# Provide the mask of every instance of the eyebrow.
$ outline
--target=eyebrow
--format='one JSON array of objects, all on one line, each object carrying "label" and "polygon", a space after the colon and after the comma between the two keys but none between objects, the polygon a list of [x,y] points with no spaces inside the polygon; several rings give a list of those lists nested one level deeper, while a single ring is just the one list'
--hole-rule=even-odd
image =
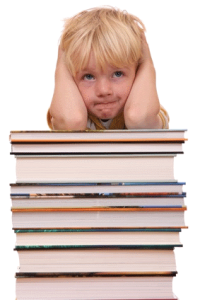
[{"label": "eyebrow", "polygon": [[[98,69],[94,67],[90,67],[86,66],[86,67],[78,72],[80,74],[86,73],[90,74],[90,73],[94,74],[97,70]],[[111,68],[114,72],[114,70],[120,70],[118,71],[123,70],[129,70],[129,67],[125,66],[126,67],[120,67],[122,68],[119,67],[111,66]]]},{"label": "eyebrow", "polygon": [[79,73],[92,73],[96,71],[96,68],[85,68],[81,70],[80,69]]}]

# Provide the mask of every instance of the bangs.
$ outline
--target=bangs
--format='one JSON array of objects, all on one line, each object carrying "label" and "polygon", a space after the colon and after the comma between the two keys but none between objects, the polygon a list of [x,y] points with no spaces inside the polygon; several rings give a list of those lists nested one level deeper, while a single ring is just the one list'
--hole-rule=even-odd
[{"label": "bangs", "polygon": [[[66,55],[66,64],[70,73],[74,76],[80,71],[84,69],[88,64],[91,52],[91,50],[94,54],[97,65],[104,70],[107,64],[119,68],[132,65],[140,59],[141,55],[141,34],[145,29],[141,21],[132,15],[116,10],[107,9],[103,10],[101,9],[88,19],[88,14],[92,12],[81,14],[77,20],[75,28],[70,32],[70,30],[66,31],[65,32],[62,39],[62,45]],[[87,23],[85,18],[87,15]]]},{"label": "bangs", "polygon": [[115,67],[119,68],[132,65],[134,62],[138,61],[141,55],[141,40],[134,37],[128,28],[124,27],[123,29],[121,24],[115,24],[107,30],[108,27],[103,24],[96,30],[93,40],[92,49],[94,53],[96,60],[97,64],[104,69],[107,64],[111,65]]}]

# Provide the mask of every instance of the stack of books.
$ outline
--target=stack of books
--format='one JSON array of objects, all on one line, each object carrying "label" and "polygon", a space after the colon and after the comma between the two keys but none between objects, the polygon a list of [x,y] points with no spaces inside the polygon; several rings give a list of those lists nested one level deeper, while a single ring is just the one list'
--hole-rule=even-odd
[{"label": "stack of books", "polygon": [[16,234],[16,250],[19,256],[19,269],[16,275],[16,300],[44,300],[91,299],[95,300],[106,299],[153,299],[168,300],[177,299],[172,290],[173,277],[177,274],[174,248],[182,246],[180,239],[180,231],[186,227],[184,219],[185,208],[184,199],[186,195],[183,190],[184,182],[178,182],[174,177],[174,160],[177,154],[183,154],[182,146],[185,141],[185,130],[108,130],[104,131],[31,131],[11,131],[10,138],[12,148],[11,154],[16,156],[16,183],[11,184],[13,228]]}]

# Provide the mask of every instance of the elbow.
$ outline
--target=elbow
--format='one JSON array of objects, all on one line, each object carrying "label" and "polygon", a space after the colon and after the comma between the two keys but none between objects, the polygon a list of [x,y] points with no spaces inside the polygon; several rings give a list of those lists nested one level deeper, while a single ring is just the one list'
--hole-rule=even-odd
[{"label": "elbow", "polygon": [[146,123],[146,119],[147,119],[144,113],[139,113],[135,110],[133,111],[129,111],[124,115],[125,123],[127,129],[143,129]]},{"label": "elbow", "polygon": [[137,110],[137,109],[126,111],[126,113],[124,113],[125,124],[127,129],[157,129],[162,128],[162,124],[160,119],[158,115],[160,110],[160,106],[158,107],[156,107],[152,110]]},{"label": "elbow", "polygon": [[87,117],[84,118],[82,114],[78,114],[78,113],[74,116],[70,116],[66,118],[66,116],[60,115],[52,115],[51,121],[53,129],[56,130],[85,130],[87,127]]}]

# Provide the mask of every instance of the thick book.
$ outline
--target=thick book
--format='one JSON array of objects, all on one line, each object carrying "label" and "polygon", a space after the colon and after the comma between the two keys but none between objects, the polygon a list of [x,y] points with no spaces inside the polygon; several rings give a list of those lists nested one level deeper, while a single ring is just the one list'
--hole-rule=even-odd
[{"label": "thick book", "polygon": [[12,211],[12,216],[13,228],[16,229],[53,228],[155,228],[162,228],[160,227],[169,228],[181,228],[185,227],[184,214],[186,207],[178,208],[114,208],[103,207],[99,208],[44,208],[34,208],[36,209],[29,208],[21,209],[13,208]]},{"label": "thick book", "polygon": [[174,155],[93,155],[71,155],[55,156],[41,155],[39,156],[16,156],[16,174],[17,182],[33,182],[37,183],[42,182],[98,182],[103,180],[108,182],[113,181],[119,182],[120,181],[174,181]]},{"label": "thick book", "polygon": [[122,182],[103,182],[94,182],[92,181],[87,183],[79,182],[75,183],[69,182],[61,183],[24,183],[10,183],[11,191],[11,196],[27,196],[34,195],[40,193],[76,193],[99,193],[103,195],[110,193],[163,193],[167,194],[170,193],[181,194],[183,191],[183,187],[185,184],[185,182],[173,182],[175,181],[167,182],[156,181],[140,182],[136,182],[132,181],[126,182],[120,181]]},{"label": "thick book", "polygon": [[150,247],[146,249],[136,249],[133,247],[119,246],[121,247],[97,247],[99,248],[91,247],[92,248],[84,247],[64,247],[56,249],[53,247],[49,246],[42,249],[35,247],[19,247],[17,249],[19,260],[19,268],[20,272],[141,272],[176,272],[176,266],[174,250],[166,247],[162,249]]},{"label": "thick book", "polygon": [[121,228],[117,229],[107,229],[109,228],[101,229],[96,228],[84,229],[50,229],[40,230],[42,229],[34,230],[15,230],[16,238],[16,247],[21,246],[57,246],[62,246],[66,245],[71,246],[75,245],[80,246],[110,246],[129,245],[137,247],[146,246],[151,245],[152,247],[159,246],[168,246],[177,247],[182,246],[180,240],[180,236],[181,229],[151,229],[153,228],[145,229],[125,229]]},{"label": "thick book", "polygon": [[63,273],[16,273],[16,296],[18,300],[32,300],[33,298],[36,300],[46,300],[50,299],[54,300],[58,300],[58,294],[60,300],[73,300],[78,299],[83,300],[87,299],[92,300],[120,300],[124,299],[135,300],[179,300],[173,295],[172,286],[173,276],[175,276],[177,272],[164,272],[140,274],[128,272],[130,274],[120,273]]}]

